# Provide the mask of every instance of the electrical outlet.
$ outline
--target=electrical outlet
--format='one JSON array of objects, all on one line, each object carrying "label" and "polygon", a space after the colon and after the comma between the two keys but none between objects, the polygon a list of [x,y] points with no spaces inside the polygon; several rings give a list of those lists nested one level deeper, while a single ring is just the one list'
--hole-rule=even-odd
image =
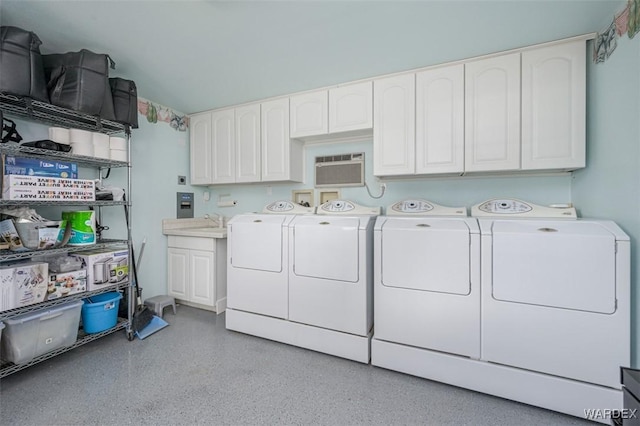
[{"label": "electrical outlet", "polygon": [[179,174],[178,179],[178,184],[181,185],[186,185],[186,176],[180,176]]}]

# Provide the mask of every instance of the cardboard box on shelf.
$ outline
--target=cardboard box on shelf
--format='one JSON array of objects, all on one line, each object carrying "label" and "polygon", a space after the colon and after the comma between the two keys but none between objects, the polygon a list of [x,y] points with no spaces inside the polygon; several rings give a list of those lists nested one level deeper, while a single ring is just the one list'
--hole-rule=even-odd
[{"label": "cardboard box on shelf", "polygon": [[95,201],[95,183],[93,180],[75,179],[66,179],[51,177],[25,176],[18,175],[5,175],[3,181],[3,198],[11,200],[34,200],[57,201]]},{"label": "cardboard box on shelf", "polygon": [[36,262],[27,261],[7,265],[7,268],[13,268],[13,282],[15,294],[16,307],[20,307],[42,302],[45,298],[47,292],[48,280],[48,264],[43,262]]},{"label": "cardboard box on shelf", "polygon": [[87,271],[85,269],[62,273],[50,273],[49,277],[46,300],[51,300],[77,293],[85,292],[87,289]]},{"label": "cardboard box on shelf", "polygon": [[78,179],[78,167],[76,163],[59,161],[46,159],[17,157],[3,154],[3,162],[2,160],[3,171],[2,175],[19,175]]},{"label": "cardboard box on shelf", "polygon": [[128,256],[129,252],[127,247],[115,249],[97,250],[69,254],[83,261],[83,266],[86,270],[87,274],[87,291],[93,291],[113,285],[123,281],[127,279],[129,273]]},{"label": "cardboard box on shelf", "polygon": [[14,280],[14,267],[2,267],[0,270],[0,312],[16,308],[16,302]]}]

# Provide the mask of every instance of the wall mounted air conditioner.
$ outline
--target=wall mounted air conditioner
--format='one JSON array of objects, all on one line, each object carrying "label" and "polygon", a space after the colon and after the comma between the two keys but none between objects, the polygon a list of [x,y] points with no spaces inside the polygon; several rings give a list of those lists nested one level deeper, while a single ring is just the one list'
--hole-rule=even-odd
[{"label": "wall mounted air conditioner", "polygon": [[315,158],[315,187],[336,187],[359,186],[364,186],[364,153],[352,153],[348,154],[325,156],[320,156]]}]

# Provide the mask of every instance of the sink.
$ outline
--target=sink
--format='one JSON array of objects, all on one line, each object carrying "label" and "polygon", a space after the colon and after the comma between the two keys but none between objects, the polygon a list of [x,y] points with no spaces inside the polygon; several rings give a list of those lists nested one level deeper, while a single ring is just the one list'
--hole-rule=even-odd
[{"label": "sink", "polygon": [[181,228],[168,230],[164,231],[165,235],[191,236],[200,237],[222,238],[226,238],[227,234],[227,228],[209,227],[201,227],[197,228]]},{"label": "sink", "polygon": [[187,231],[208,232],[220,233],[221,232],[226,232],[227,230],[225,226],[225,228],[213,227],[203,227],[201,228],[187,228],[182,230]]}]

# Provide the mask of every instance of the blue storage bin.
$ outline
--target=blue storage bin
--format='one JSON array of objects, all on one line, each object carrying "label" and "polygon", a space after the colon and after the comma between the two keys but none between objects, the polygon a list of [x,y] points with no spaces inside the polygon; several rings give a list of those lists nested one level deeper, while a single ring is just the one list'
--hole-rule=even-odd
[{"label": "blue storage bin", "polygon": [[117,324],[117,318],[119,302],[123,295],[118,292],[104,293],[85,299],[81,314],[84,331],[89,334],[101,332],[113,327]]}]

